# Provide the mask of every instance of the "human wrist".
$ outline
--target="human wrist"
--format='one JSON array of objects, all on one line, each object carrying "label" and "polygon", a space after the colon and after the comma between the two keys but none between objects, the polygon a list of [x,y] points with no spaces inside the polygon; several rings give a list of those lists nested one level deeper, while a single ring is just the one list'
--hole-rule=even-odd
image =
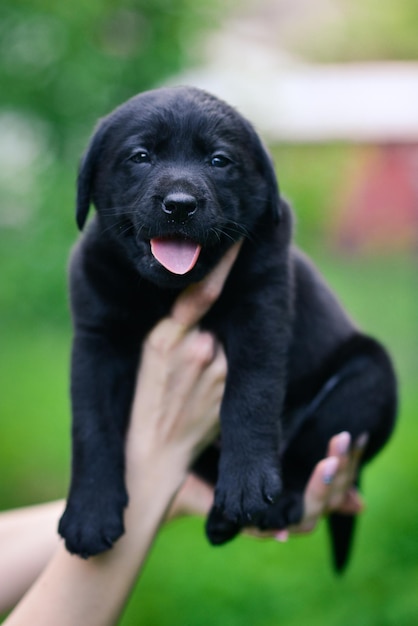
[{"label": "human wrist", "polygon": [[146,504],[162,511],[164,507],[168,507],[187,476],[189,456],[180,447],[161,447],[148,445],[134,451],[136,453],[128,453],[126,472],[126,480],[130,506],[134,506],[137,500],[141,508]]},{"label": "human wrist", "polygon": [[199,427],[198,433],[196,428],[177,428],[177,424],[164,419],[155,425],[139,421],[132,424],[128,435],[126,452],[127,472],[127,477],[131,476],[135,487],[139,476],[147,476],[152,480],[157,482],[163,480],[166,485],[179,486],[186,477],[193,461],[197,456],[200,449],[206,445],[215,435],[206,433],[204,428]]}]

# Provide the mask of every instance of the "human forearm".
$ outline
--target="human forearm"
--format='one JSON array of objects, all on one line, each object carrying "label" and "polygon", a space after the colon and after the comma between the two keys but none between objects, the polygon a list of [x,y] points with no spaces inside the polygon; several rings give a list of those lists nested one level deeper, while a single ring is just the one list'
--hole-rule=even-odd
[{"label": "human forearm", "polygon": [[152,333],[143,354],[134,403],[126,453],[127,462],[126,478],[130,501],[125,513],[125,534],[110,551],[86,561],[71,555],[60,545],[50,563],[25,597],[6,622],[7,626],[43,625],[77,626],[87,623],[91,626],[109,626],[116,623],[157,531],[176,493],[184,481],[190,463],[204,443],[214,437],[216,430],[216,418],[223,389],[226,367],[224,355],[217,352],[212,338],[196,331],[187,332],[180,324],[163,321]]},{"label": "human forearm", "polygon": [[128,468],[128,487],[130,487],[131,499],[125,515],[126,533],[109,552],[86,560],[70,555],[61,543],[47,567],[23,600],[5,622],[9,626],[25,626],[29,624],[47,626],[77,626],[87,623],[91,626],[115,625],[148,552],[149,548],[170,503],[182,481],[184,474],[183,469],[167,455],[163,459],[155,458],[149,471],[142,477],[132,468],[131,476],[135,484],[130,479],[130,469]]},{"label": "human forearm", "polygon": [[237,253],[237,247],[223,261],[205,283],[194,286],[176,302],[170,319],[163,320],[150,334],[144,346],[128,436],[126,454],[126,480],[130,501],[125,513],[125,534],[111,550],[86,561],[70,555],[61,543],[45,570],[6,622],[8,626],[43,625],[78,626],[83,623],[92,626],[105,626],[115,624],[146,557],[155,535],[173,499],[186,476],[188,467],[198,453],[217,434],[219,409],[227,371],[225,357],[210,335],[198,331],[194,326],[219,294],[228,271]]},{"label": "human forearm", "polygon": [[46,504],[25,507],[1,513],[0,520],[0,549],[1,553],[0,566],[0,614],[10,609],[20,599],[43,569],[59,544],[59,539],[56,531],[57,521],[64,507],[64,501],[57,501]]}]

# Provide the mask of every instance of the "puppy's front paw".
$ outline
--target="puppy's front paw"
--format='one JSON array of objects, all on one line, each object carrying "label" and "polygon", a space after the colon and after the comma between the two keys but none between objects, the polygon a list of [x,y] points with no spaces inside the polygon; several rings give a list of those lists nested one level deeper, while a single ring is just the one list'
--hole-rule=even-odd
[{"label": "puppy's front paw", "polygon": [[113,503],[104,500],[100,502],[84,501],[80,498],[70,498],[65,511],[59,522],[59,534],[64,538],[67,550],[84,558],[98,554],[111,548],[113,544],[124,532],[123,511],[128,499],[124,497]]},{"label": "puppy's front paw", "polygon": [[241,525],[256,524],[258,519],[264,515],[266,511],[278,498],[281,492],[282,485],[277,465],[265,463],[251,463],[247,461],[243,463],[229,463],[221,460],[219,478],[215,493],[215,505],[227,519]]}]

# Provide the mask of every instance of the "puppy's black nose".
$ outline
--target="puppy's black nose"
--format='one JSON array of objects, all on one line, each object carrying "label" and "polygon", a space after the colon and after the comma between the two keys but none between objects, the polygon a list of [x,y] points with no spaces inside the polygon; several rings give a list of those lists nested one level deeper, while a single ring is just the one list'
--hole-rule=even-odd
[{"label": "puppy's black nose", "polygon": [[197,201],[195,197],[189,194],[182,192],[172,192],[164,198],[162,206],[164,212],[172,217],[172,219],[178,222],[182,222],[186,220],[196,212],[197,206]]}]

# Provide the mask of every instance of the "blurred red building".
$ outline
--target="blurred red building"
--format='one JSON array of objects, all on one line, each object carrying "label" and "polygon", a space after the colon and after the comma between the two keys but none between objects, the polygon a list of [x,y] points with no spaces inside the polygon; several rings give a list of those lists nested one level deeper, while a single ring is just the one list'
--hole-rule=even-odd
[{"label": "blurred red building", "polygon": [[340,201],[340,209],[331,230],[336,243],[348,252],[369,252],[396,251],[408,249],[418,250],[418,143],[406,144],[379,145],[365,148],[359,147],[356,153],[356,160],[348,177]]}]

